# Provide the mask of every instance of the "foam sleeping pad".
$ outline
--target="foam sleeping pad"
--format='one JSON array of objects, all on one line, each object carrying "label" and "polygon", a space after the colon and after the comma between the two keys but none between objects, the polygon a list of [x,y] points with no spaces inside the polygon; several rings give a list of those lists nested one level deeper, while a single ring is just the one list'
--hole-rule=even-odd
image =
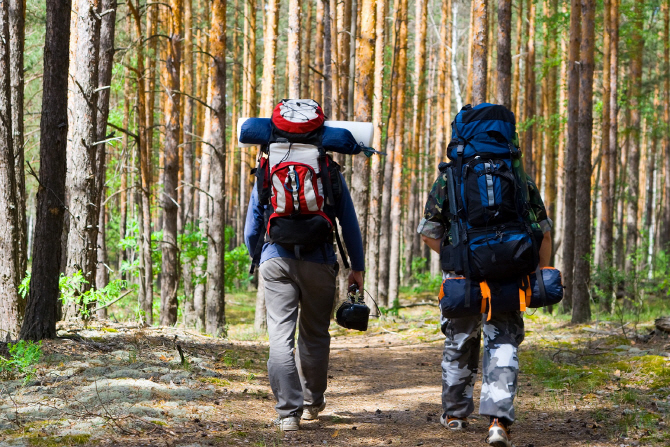
[{"label": "foam sleeping pad", "polygon": [[[322,141],[325,150],[335,152],[351,155],[358,154],[366,147],[358,143],[349,130],[342,128],[325,126]],[[257,145],[266,144],[270,138],[271,134],[271,118],[247,118],[241,125],[239,132],[239,143]]]}]

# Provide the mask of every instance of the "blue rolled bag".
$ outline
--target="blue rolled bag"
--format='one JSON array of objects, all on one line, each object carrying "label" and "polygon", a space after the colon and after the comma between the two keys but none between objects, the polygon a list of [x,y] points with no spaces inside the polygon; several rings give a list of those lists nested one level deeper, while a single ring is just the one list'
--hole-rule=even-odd
[{"label": "blue rolled bag", "polygon": [[[477,281],[469,281],[463,276],[448,277],[443,280],[439,296],[439,304],[442,315],[446,318],[457,318],[486,313],[489,320],[493,312],[524,311],[528,308],[537,308],[558,304],[563,298],[563,287],[561,274],[559,270],[553,267],[544,267],[519,280]],[[466,285],[470,283],[470,294],[466,293]]]},{"label": "blue rolled bag", "polygon": [[446,220],[451,221],[450,232],[443,237],[440,253],[442,271],[452,271],[455,275],[444,279],[439,296],[442,315],[447,318],[471,316],[483,313],[490,319],[493,312],[524,311],[528,308],[547,306],[557,303],[562,299],[563,291],[560,271],[550,267],[539,269],[539,248],[543,239],[543,233],[530,203],[527,176],[523,170],[514,114],[502,105],[483,103],[473,107],[466,104],[452,121],[452,139],[446,151],[451,163],[440,163],[439,170],[445,175],[449,206],[442,210]]}]

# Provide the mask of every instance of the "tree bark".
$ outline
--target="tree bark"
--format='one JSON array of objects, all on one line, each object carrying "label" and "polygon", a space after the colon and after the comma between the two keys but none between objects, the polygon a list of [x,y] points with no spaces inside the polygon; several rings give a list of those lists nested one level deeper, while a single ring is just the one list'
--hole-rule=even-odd
[{"label": "tree bark", "polygon": [[[535,65],[535,26],[536,8],[533,0],[528,0],[528,39],[526,47],[526,60],[525,81],[524,94],[525,92],[524,105],[524,113],[523,120],[527,123],[535,118],[536,110],[536,88]],[[526,172],[533,178],[537,178],[535,171],[534,160],[535,156],[534,151],[534,131],[535,125],[528,125],[523,134],[523,158]]]},{"label": "tree bark", "polygon": [[[567,142],[565,148],[565,170],[564,175],[566,179],[575,179],[577,168],[577,155],[579,124],[579,67],[578,63],[581,38],[581,0],[571,0],[569,41],[568,62],[568,107]],[[565,312],[571,311],[572,307],[573,287],[573,277],[575,242],[574,234],[577,221],[575,209],[576,183],[572,181],[565,181],[564,186],[564,220],[562,241],[563,247],[563,267],[562,271],[565,287],[564,299],[562,305]]]},{"label": "tree bark", "polygon": [[337,120],[341,119],[340,111],[341,109],[341,94],[339,76],[339,63],[338,38],[338,27],[337,22],[338,18],[337,9],[337,0],[330,0],[330,6],[329,10],[330,16],[330,43],[331,77],[331,95],[324,95],[325,100],[330,96],[332,119]]},{"label": "tree bark", "polygon": [[225,183],[222,176],[225,171],[225,153],[226,103],[225,96],[226,74],[226,0],[214,0],[212,4],[212,22],[210,34],[210,48],[214,58],[211,68],[211,90],[212,118],[210,142],[211,146],[211,161],[210,186],[209,193],[212,198],[212,211],[208,233],[207,282],[206,311],[206,332],[213,336],[225,335],[225,218],[224,214],[225,206]]},{"label": "tree bark", "polygon": [[395,142],[393,162],[393,171],[391,193],[391,234],[388,301],[398,305],[399,268],[400,256],[401,208],[401,194],[404,138],[405,104],[407,61],[407,0],[399,0],[398,16],[400,24],[398,39],[397,89]]},{"label": "tree bark", "polygon": [[[266,26],[264,32],[264,54],[262,84],[261,100],[260,117],[267,117],[271,115],[274,106],[276,62],[277,44],[277,32],[279,16],[278,11],[278,0],[269,0],[266,10],[267,15]],[[236,126],[235,122],[232,126]]]},{"label": "tree bark", "polygon": [[[147,114],[147,103],[153,96],[145,93],[147,88],[144,74],[145,61],[142,44],[137,46],[137,65],[136,69],[138,98],[137,104],[138,112],[138,132],[139,140],[137,145],[140,170],[141,195],[140,206],[141,210],[140,217],[140,250],[141,254],[140,265],[140,270],[142,278],[140,290],[140,307],[145,323],[149,325],[153,324],[153,267],[151,253],[151,185],[152,181],[150,149],[150,134],[154,131],[146,125],[153,120],[153,102],[148,102],[152,112]],[[137,40],[141,42],[143,40],[142,23],[141,17],[137,7],[130,0],[126,1],[134,20]],[[148,86],[151,90],[151,81]],[[147,118],[151,115],[151,121]]]},{"label": "tree bark", "polygon": [[[557,195],[557,157],[560,111],[558,100],[558,67],[553,63],[547,70],[547,84],[545,106],[545,119],[546,123],[545,138],[545,188],[544,201],[549,217],[555,220],[557,215],[556,199]],[[558,0],[549,0],[547,39],[546,37],[548,52],[547,57],[551,60],[555,60],[559,55],[557,51],[557,39],[555,34],[558,29],[553,19],[558,15]]]},{"label": "tree bark", "polygon": [[515,114],[518,123],[521,119],[521,103],[520,99],[521,81],[521,63],[523,59],[521,57],[522,47],[523,13],[525,0],[518,0],[517,14],[516,17],[515,48],[513,56],[518,58],[516,62],[515,61],[516,67],[512,75],[512,93],[511,97],[512,103],[512,110]]},{"label": "tree bark", "polygon": [[611,183],[615,180],[610,177],[611,169],[610,165],[615,162],[612,157],[609,149],[610,143],[610,118],[611,110],[609,106],[609,100],[611,93],[611,87],[610,83],[611,73],[610,66],[611,62],[612,32],[612,0],[604,0],[603,19],[605,31],[603,37],[603,107],[601,124],[602,128],[601,155],[601,180],[600,185],[601,201],[601,210],[598,225],[599,236],[595,251],[595,263],[602,269],[606,269],[611,265],[613,221],[613,201]]},{"label": "tree bark", "polygon": [[[361,32],[356,45],[356,79],[354,93],[354,121],[368,122],[372,121],[374,77],[375,15],[375,0],[363,0],[361,6]],[[353,158],[353,169],[351,187],[351,195],[359,222],[364,223],[368,221],[368,196],[370,189],[370,164],[367,157],[359,155]],[[366,244],[368,235],[366,231],[362,231],[364,248]]]},{"label": "tree bark", "polygon": [[[366,286],[371,296],[378,297],[378,280],[379,268],[378,259],[379,253],[380,207],[382,191],[382,161],[380,156],[373,156],[370,163],[370,174],[371,186],[369,200],[369,210],[367,222],[367,235]],[[374,79],[372,119],[373,125],[373,147],[380,151],[382,147],[384,61],[386,0],[377,0],[376,5],[376,23],[374,57]]]},{"label": "tree bark", "polygon": [[301,32],[301,28],[300,17],[301,13],[300,0],[289,0],[288,49],[288,69],[289,91],[289,97],[296,99],[300,98],[301,88],[301,44],[300,40]]},{"label": "tree bark", "polygon": [[664,162],[663,167],[665,183],[664,186],[664,204],[662,210],[663,214],[661,226],[659,245],[662,250],[670,250],[670,149],[670,138],[666,136],[670,134],[670,5],[665,1],[663,5],[664,29],[663,45],[664,57],[663,82],[663,126],[665,129],[666,137],[663,141],[663,154]]},{"label": "tree bark", "polygon": [[11,92],[12,147],[14,152],[15,168],[18,229],[18,264],[19,274],[22,278],[27,270],[27,245],[26,204],[24,140],[24,57],[25,35],[25,0],[8,0],[9,10],[9,45],[10,59],[9,68],[10,72]]},{"label": "tree bark", "polygon": [[313,11],[312,1],[308,0],[303,2],[303,6],[301,6],[301,11],[303,15],[302,24],[303,29],[301,32],[301,87],[300,98],[311,98],[310,91],[312,85],[310,76],[309,65],[311,58],[312,32],[312,9]]},{"label": "tree bark", "polygon": [[42,109],[40,128],[40,175],[38,193],[31,280],[25,317],[21,329],[20,338],[30,340],[52,339],[56,337],[56,324],[58,312],[59,281],[62,244],[60,237],[63,227],[63,218],[66,211],[65,201],[66,152],[68,127],[67,104],[71,0],[54,0],[46,3],[46,26],[44,56]]},{"label": "tree bark", "polygon": [[21,280],[19,249],[19,237],[20,233],[18,216],[17,187],[15,172],[15,159],[13,147],[12,128],[12,116],[10,62],[9,6],[7,1],[0,3],[0,164],[0,182],[3,186],[0,196],[0,248],[3,254],[0,264],[0,328],[0,337],[17,339],[23,316],[24,305],[18,294],[18,286]]},{"label": "tree bark", "polygon": [[473,5],[474,18],[473,43],[473,64],[472,99],[473,105],[480,104],[486,102],[487,92],[487,85],[486,83],[488,70],[487,68],[488,34],[487,6],[488,0],[474,0]]},{"label": "tree bark", "polygon": [[177,320],[177,294],[179,282],[179,258],[177,242],[177,223],[179,210],[178,201],[179,148],[180,138],[180,76],[182,31],[181,0],[170,0],[171,9],[168,47],[166,63],[167,78],[166,105],[167,109],[165,131],[163,188],[162,195],[163,219],[163,239],[161,245],[162,257],[161,280],[161,297],[160,324],[166,326],[175,324]]},{"label": "tree bark", "polygon": [[639,170],[640,158],[640,134],[641,120],[640,101],[642,77],[642,59],[644,46],[643,23],[643,0],[636,0],[634,6],[633,13],[631,42],[632,42],[630,70],[629,105],[630,105],[631,121],[627,142],[628,149],[626,177],[626,248],[625,269],[627,276],[635,272],[638,261],[637,257],[638,235],[638,202],[640,174]]},{"label": "tree bark", "polygon": [[316,20],[315,35],[314,64],[312,78],[313,85],[312,88],[312,94],[314,99],[325,107],[325,103],[323,100],[323,92],[325,71],[324,62],[324,6],[325,0],[316,0]]},{"label": "tree bark", "polygon": [[498,0],[498,27],[499,29],[497,43],[497,86],[496,99],[497,103],[503,105],[509,109],[512,107],[511,92],[511,66],[512,62],[511,55],[511,0]]},{"label": "tree bark", "polygon": [[[66,274],[71,275],[81,271],[86,282],[83,287],[83,291],[89,290],[95,283],[98,222],[96,173],[97,169],[96,163],[97,137],[96,126],[97,122],[98,74],[100,31],[100,22],[96,17],[101,0],[78,0],[76,62],[76,71],[73,76],[75,86],[70,98],[70,108],[77,117],[70,129],[68,155],[68,167],[66,179],[67,194],[69,199],[69,210],[71,214],[69,235],[67,242],[67,259]],[[66,318],[76,318],[79,307],[78,302],[67,306]]]},{"label": "tree bark", "polygon": [[574,292],[572,312],[572,323],[581,323],[589,321],[591,317],[589,288],[590,282],[591,228],[591,161],[593,117],[593,92],[595,11],[596,7],[596,0],[582,0],[582,29],[581,46],[579,106],[578,155],[575,183],[576,195],[576,215],[579,219],[574,232],[575,245],[574,256]]}]

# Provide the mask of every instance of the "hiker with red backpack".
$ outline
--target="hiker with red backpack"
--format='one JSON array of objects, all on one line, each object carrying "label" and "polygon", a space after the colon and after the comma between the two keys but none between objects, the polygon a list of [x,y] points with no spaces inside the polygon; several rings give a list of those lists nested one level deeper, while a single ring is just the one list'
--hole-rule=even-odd
[{"label": "hiker with red backpack", "polygon": [[528,307],[540,307],[558,302],[563,297],[559,271],[548,267],[551,254],[551,223],[536,185],[523,171],[515,126],[514,114],[503,106],[483,103],[474,107],[466,105],[457,115],[452,123],[452,138],[447,151],[450,162],[440,164],[438,177],[429,194],[423,218],[417,229],[425,243],[439,254],[444,278],[440,292],[441,328],[446,337],[442,363],[442,408],[441,424],[452,430],[464,429],[468,425],[467,418],[474,411],[473,392],[478,368],[482,328],[484,336],[483,374],[479,413],[490,418],[487,442],[497,447],[511,447],[510,428],[515,419],[513,402],[516,393],[519,369],[518,348],[524,337],[523,311]]},{"label": "hiker with red backpack", "polygon": [[[283,431],[298,430],[300,419],[315,419],[325,407],[330,343],[329,326],[335,298],[336,280],[339,268],[333,245],[336,239],[345,269],[349,267],[336,222],[342,227],[342,236],[351,260],[348,283],[363,291],[364,256],[360,229],[349,191],[338,166],[327,153],[326,149],[352,154],[372,151],[357,143],[346,129],[332,129],[324,126],[325,117],[320,106],[314,100],[282,100],[275,108],[272,119],[248,119],[241,127],[240,142],[262,144],[258,165],[255,171],[256,181],[248,207],[244,235],[249,252],[264,281],[270,349],[268,367],[270,385],[277,401],[275,408],[278,414],[276,425]],[[294,356],[296,324],[299,328],[299,336]]]}]

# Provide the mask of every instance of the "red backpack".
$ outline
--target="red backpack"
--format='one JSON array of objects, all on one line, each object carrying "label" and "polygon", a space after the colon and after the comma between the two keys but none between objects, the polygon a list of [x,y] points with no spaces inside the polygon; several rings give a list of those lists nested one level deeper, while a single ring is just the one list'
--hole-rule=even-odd
[{"label": "red backpack", "polygon": [[284,99],[275,107],[272,118],[272,129],[270,139],[261,148],[256,172],[259,203],[265,207],[266,238],[260,238],[254,254],[252,269],[259,263],[263,245],[266,239],[294,252],[298,260],[305,253],[321,248],[325,256],[324,243],[331,243],[334,233],[345,267],[349,267],[337,228],[334,206],[341,190],[339,167],[324,150],[322,143],[325,117],[319,104],[313,100],[296,100]]}]

